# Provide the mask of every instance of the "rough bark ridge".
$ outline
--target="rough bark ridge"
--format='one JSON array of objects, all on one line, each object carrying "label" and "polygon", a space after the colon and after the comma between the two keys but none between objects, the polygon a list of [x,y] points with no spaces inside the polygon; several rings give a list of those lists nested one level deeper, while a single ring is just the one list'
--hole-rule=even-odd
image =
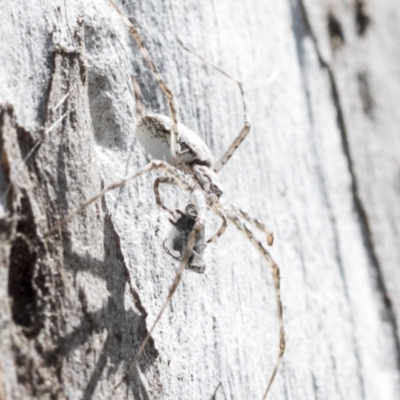
[{"label": "rough bark ridge", "polygon": [[[177,98],[180,121],[199,133],[217,158],[226,149],[243,124],[240,98],[236,86],[182,50],[179,39],[248,85],[253,131],[221,173],[225,196],[273,229],[276,240],[271,250],[281,267],[287,351],[269,399],[398,399],[400,394],[400,291],[400,237],[400,138],[398,134],[400,87],[400,13],[395,0],[382,4],[377,0],[312,0],[213,2],[186,1],[171,5],[161,1],[121,2],[121,8],[139,28],[153,58]],[[166,296],[178,265],[161,248],[170,227],[167,217],[155,204],[152,186],[155,174],[139,178],[94,204],[47,239],[42,236],[51,226],[111,182],[148,163],[149,157],[135,140],[135,112],[130,77],[135,74],[149,110],[168,114],[162,94],[123,23],[107,1],[32,1],[25,4],[2,1],[0,21],[0,193],[1,205],[0,234],[0,399],[105,399],[111,397],[114,384],[122,377]],[[275,360],[278,341],[271,272],[242,236],[232,228],[207,250],[205,275],[187,271],[170,307],[157,328],[128,385],[112,396],[116,399],[209,399],[221,381],[216,399],[260,399]],[[164,190],[163,197],[171,207],[183,207],[188,199],[181,192]],[[210,214],[208,223],[213,226],[216,220]]]}]

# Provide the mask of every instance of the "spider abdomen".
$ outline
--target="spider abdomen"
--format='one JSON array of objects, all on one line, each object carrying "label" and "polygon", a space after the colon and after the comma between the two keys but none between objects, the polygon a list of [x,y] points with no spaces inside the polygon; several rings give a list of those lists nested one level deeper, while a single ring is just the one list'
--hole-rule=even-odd
[{"label": "spider abdomen", "polygon": [[[136,136],[141,144],[145,149],[153,158],[165,161],[172,164],[170,137],[171,137],[171,118],[158,114],[147,114],[140,118],[137,124]],[[179,140],[180,150],[180,159],[184,164],[191,165],[196,164],[210,167],[213,162],[212,154],[207,146],[198,135],[181,123],[178,123]]]}]

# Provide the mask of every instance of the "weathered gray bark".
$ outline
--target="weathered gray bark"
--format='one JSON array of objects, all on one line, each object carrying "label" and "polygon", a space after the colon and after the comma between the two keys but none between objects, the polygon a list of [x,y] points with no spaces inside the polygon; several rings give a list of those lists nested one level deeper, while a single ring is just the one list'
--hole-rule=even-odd
[{"label": "weathered gray bark", "polygon": [[[287,351],[271,393],[270,399],[398,399],[400,395],[399,369],[400,363],[400,243],[400,112],[400,11],[397,0],[331,1],[302,0],[229,2],[188,1],[171,4],[155,0],[142,2],[125,1],[124,12],[138,25],[150,52],[177,98],[180,120],[200,134],[217,158],[226,149],[242,125],[241,101],[235,85],[179,48],[178,38],[248,85],[253,131],[220,175],[228,198],[273,229],[276,239],[272,251],[281,268]],[[48,228],[110,183],[146,164],[149,158],[135,139],[134,103],[129,76],[136,75],[149,109],[167,114],[166,102],[123,23],[106,1],[42,1],[0,2],[0,102],[2,215],[0,257],[0,399],[107,399],[129,364],[165,298],[178,265],[161,247],[170,227],[167,217],[155,204],[152,189],[154,174],[135,180],[91,206],[51,237],[41,238]],[[204,275],[187,272],[128,386],[124,386],[113,399],[209,399],[219,382],[223,382],[216,399],[260,399],[279,350],[271,271],[242,236],[232,228],[207,250],[207,269]],[[164,191],[163,196],[170,206],[184,206],[188,199],[178,191]],[[23,160],[39,139],[41,144],[24,166]],[[49,133],[42,134],[63,114],[66,118]]]}]

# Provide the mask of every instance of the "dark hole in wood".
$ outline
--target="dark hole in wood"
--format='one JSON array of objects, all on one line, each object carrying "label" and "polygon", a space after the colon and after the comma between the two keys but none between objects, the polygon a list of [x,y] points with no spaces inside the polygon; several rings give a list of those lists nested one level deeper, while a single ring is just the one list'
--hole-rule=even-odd
[{"label": "dark hole in wood", "polygon": [[17,235],[11,246],[10,262],[8,280],[8,292],[11,302],[11,307],[12,317],[15,323],[27,329],[25,333],[30,337],[34,336],[39,332],[40,328],[37,316],[37,296],[34,284],[34,273],[38,255],[33,246],[33,240],[35,236],[35,231],[32,211],[28,199],[24,196],[21,201],[21,207],[19,211],[19,220],[17,226]]},{"label": "dark hole in wood", "polygon": [[345,42],[345,40],[342,28],[340,23],[336,17],[334,16],[332,12],[331,11],[328,15],[328,28],[331,41],[335,48],[336,47],[337,47]]},{"label": "dark hole in wood", "polygon": [[371,21],[365,9],[365,2],[362,0],[356,0],[356,10],[355,19],[357,30],[357,32],[359,36],[363,36],[365,33]]}]

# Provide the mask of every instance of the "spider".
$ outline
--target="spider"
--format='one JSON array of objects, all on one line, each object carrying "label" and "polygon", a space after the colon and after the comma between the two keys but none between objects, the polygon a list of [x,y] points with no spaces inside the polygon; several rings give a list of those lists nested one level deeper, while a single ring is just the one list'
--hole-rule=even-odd
[{"label": "spider", "polygon": [[[47,232],[44,236],[49,236],[89,205],[104,196],[107,192],[120,187],[130,180],[155,170],[162,172],[168,176],[155,178],[154,189],[156,203],[170,215],[170,221],[173,226],[168,238],[163,244],[164,250],[174,258],[180,260],[180,265],[165,301],[123,378],[115,387],[116,390],[129,376],[138,361],[158,322],[169,304],[186,268],[202,273],[206,269],[202,256],[207,245],[215,240],[223,234],[229,222],[242,232],[270,266],[272,271],[279,330],[279,353],[273,370],[262,398],[266,398],[279,368],[285,349],[285,339],[280,291],[280,273],[277,265],[264,244],[257,239],[253,233],[254,229],[264,234],[268,245],[273,245],[273,234],[259,221],[223,198],[223,190],[217,178],[217,174],[229,160],[249,133],[251,128],[245,89],[243,84],[183,45],[184,49],[192,53],[230,79],[238,85],[242,97],[244,113],[244,125],[239,134],[218,161],[214,163],[211,152],[205,143],[191,130],[178,122],[174,96],[155,65],[137,29],[115,4],[112,0],[108,0],[120,16],[130,32],[166,97],[170,116],[151,113],[145,109],[139,86],[133,77],[132,81],[136,103],[137,124],[136,136],[148,153],[153,157],[152,161],[134,173],[107,187]],[[160,184],[167,185],[176,185],[191,195],[191,202],[186,208],[185,212],[178,210],[171,210],[162,202],[159,190]],[[209,208],[223,221],[216,233],[209,238],[205,239],[205,213]]]}]

